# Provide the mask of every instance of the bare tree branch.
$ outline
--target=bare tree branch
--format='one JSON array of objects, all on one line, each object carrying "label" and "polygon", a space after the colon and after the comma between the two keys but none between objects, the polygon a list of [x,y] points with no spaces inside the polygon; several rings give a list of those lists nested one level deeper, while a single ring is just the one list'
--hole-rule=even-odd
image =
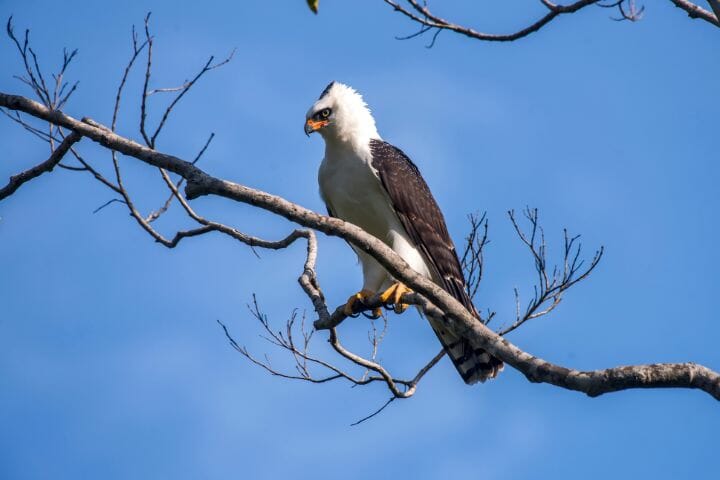
[{"label": "bare tree branch", "polygon": [[[275,376],[291,379],[308,381],[312,383],[324,383],[335,380],[344,379],[357,386],[378,382],[384,382],[395,398],[410,398],[416,391],[417,385],[424,376],[444,355],[444,351],[437,355],[421,368],[412,380],[397,379],[375,360],[378,339],[372,335],[372,347],[371,358],[367,359],[348,350],[340,342],[336,328],[330,328],[329,342],[334,350],[353,364],[365,368],[365,373],[358,378],[344,368],[310,354],[310,345],[314,331],[306,331],[304,313],[299,328],[302,339],[302,345],[298,346],[294,339],[297,311],[294,311],[285,326],[285,333],[273,330],[266,315],[261,311],[255,295],[252,302],[248,307],[253,317],[260,322],[265,332],[264,338],[272,344],[290,353],[295,362],[296,373],[286,373],[272,366],[267,355],[264,360],[258,359],[233,339],[225,325],[221,324],[227,338],[235,349],[253,363]],[[302,235],[307,234],[308,245],[305,264],[298,281],[312,302],[318,315],[327,316],[327,308],[315,274],[315,264],[317,257],[317,242],[312,230],[298,230],[279,242],[269,242],[265,245],[275,248],[284,248]],[[308,363],[321,367],[329,371],[327,375],[318,377],[312,374],[308,367]],[[370,370],[378,375],[369,375]]]},{"label": "bare tree branch", "polygon": [[[6,32],[8,36],[15,45],[22,59],[25,70],[26,76],[14,76],[19,80],[31,88],[43,105],[53,110],[60,109],[64,106],[76,89],[79,82],[75,82],[69,90],[65,92],[67,85],[63,78],[68,67],[77,53],[77,48],[69,53],[63,48],[63,62],[57,74],[51,74],[56,83],[52,94],[48,87],[38,61],[38,57],[30,45],[29,39],[30,29],[25,30],[22,45],[15,34],[11,15],[6,23]],[[41,135],[48,142],[51,153],[55,150],[55,137],[53,124],[48,124],[48,132]],[[17,119],[27,130],[37,134],[37,130],[22,121],[18,114]]]},{"label": "bare tree branch", "polygon": [[47,160],[31,168],[16,175],[10,177],[9,183],[4,187],[0,189],[0,201],[13,194],[17,189],[25,183],[47,172],[52,171],[54,167],[58,164],[74,143],[78,142],[83,136],[73,132],[65,138],[59,146],[55,149]]},{"label": "bare tree branch", "polygon": [[[416,391],[418,383],[424,376],[444,355],[443,350],[421,368],[412,380],[395,379],[387,370],[374,360],[377,350],[377,340],[373,334],[372,340],[373,350],[369,360],[346,350],[339,342],[337,330],[333,327],[330,331],[330,343],[334,349],[353,364],[365,368],[365,373],[358,378],[343,368],[310,354],[310,344],[315,331],[306,331],[304,313],[299,328],[302,338],[302,345],[298,347],[293,334],[297,311],[295,310],[286,324],[284,335],[281,330],[277,332],[271,327],[266,315],[261,312],[255,294],[249,308],[253,317],[260,322],[265,332],[264,340],[290,353],[295,362],[296,373],[283,372],[272,365],[268,355],[260,359],[251,354],[246,347],[239,345],[230,334],[228,329],[222,322],[218,321],[232,347],[251,362],[274,376],[318,384],[341,379],[348,381],[355,386],[362,386],[383,381],[393,394],[392,398],[410,398]],[[315,263],[317,256],[317,244],[313,231],[306,231],[308,235],[308,248],[303,272],[298,280],[320,315],[327,316],[327,308],[315,275]],[[316,376],[309,370],[309,364],[326,369],[328,373],[322,376]],[[352,424],[358,424],[373,417],[382,411],[388,403],[372,414]],[[370,370],[380,375],[369,375]],[[286,239],[281,244],[291,240]]]},{"label": "bare tree branch", "polygon": [[[160,244],[173,249],[182,239],[214,232],[223,233],[253,248],[283,249],[301,237],[307,240],[306,259],[298,281],[319,316],[313,327],[328,330],[330,345],[339,356],[365,372],[358,376],[309,353],[313,332],[305,329],[305,315],[297,322],[297,310],[292,314],[283,331],[274,331],[254,298],[251,313],[261,324],[269,342],[289,353],[294,360],[296,373],[283,372],[272,366],[268,356],[263,360],[252,355],[233,340],[225,326],[221,324],[231,345],[252,362],[274,375],[320,383],[343,378],[355,385],[384,384],[392,394],[391,400],[361,422],[376,415],[397,398],[408,398],[416,392],[417,384],[445,354],[439,351],[410,381],[396,378],[377,360],[378,346],[388,325],[379,334],[374,324],[368,338],[372,347],[369,359],[350,351],[340,341],[337,328],[346,317],[342,307],[330,314],[315,273],[317,246],[314,230],[340,237],[373,256],[396,278],[404,282],[416,292],[404,295],[403,302],[418,305],[426,315],[521,371],[532,381],[541,381],[593,395],[630,388],[680,387],[699,388],[720,399],[720,377],[709,369],[692,364],[657,364],[583,372],[566,369],[529,355],[488,329],[442,289],[426,278],[416,273],[386,245],[353,225],[317,214],[273,195],[210,176],[195,166],[213,139],[212,133],[192,163],[156,151],[156,141],[177,104],[205,73],[227,63],[232,57],[214,65],[212,56],[195,76],[178,87],[149,89],[153,58],[148,13],[144,23],[145,40],[140,44],[133,28],[132,54],[124,70],[116,95],[111,126],[107,127],[88,118],[79,121],[60,112],[76,85],[68,89],[62,77],[77,51],[63,53],[63,63],[51,93],[40,68],[37,56],[29,45],[28,30],[22,43],[15,36],[9,20],[7,30],[23,60],[26,72],[20,80],[31,88],[42,103],[22,97],[0,93],[0,105],[13,111],[14,115],[2,110],[13,120],[54,147],[54,141],[64,138],[49,160],[22,174],[22,180],[10,179],[21,184],[58,165],[69,170],[86,171],[122,198],[114,198],[95,211],[117,202],[124,203],[137,223]],[[588,276],[602,256],[602,249],[598,251],[588,267],[583,270],[578,237],[565,236],[563,265],[548,271],[545,240],[537,219],[537,210],[524,212],[530,226],[528,233],[519,227],[512,210],[509,215],[519,237],[531,252],[538,276],[535,294],[522,315],[516,290],[517,312],[514,323],[500,334],[508,333],[527,321],[547,314],[559,304],[566,290]],[[203,195],[218,195],[267,210],[308,228],[294,231],[280,241],[269,241],[248,235],[232,227],[204,218],[191,207],[188,201]],[[409,7],[400,11],[423,25],[417,36],[435,29],[431,47],[440,31],[447,29],[485,40],[508,41],[532,33],[559,15],[573,12],[592,4],[619,9],[623,20],[638,20],[642,12],[631,0],[621,0],[612,4],[600,4],[595,1],[579,1],[563,7],[541,0],[548,13],[530,27],[510,35],[487,35],[454,25],[432,14],[425,3],[407,0]],[[124,184],[118,152],[157,167],[170,193],[163,206],[146,216],[141,215]],[[146,46],[147,50],[139,127],[146,146],[115,134],[119,109],[125,84],[136,60]],[[468,294],[475,297],[483,274],[483,249],[487,242],[487,219],[471,216],[471,229],[462,263],[468,278]],[[84,136],[110,149],[115,181],[109,181],[71,146]],[[175,198],[196,226],[165,237],[150,224],[166,211]],[[160,92],[177,94],[166,108],[154,132],[147,131],[148,97]],[[381,307],[387,308],[377,296],[355,307],[352,316]],[[26,123],[19,111],[46,122],[49,130],[44,132]],[[60,158],[70,150],[81,166],[60,165]],[[325,369],[328,375],[316,377],[310,371],[310,365]],[[179,190],[186,181],[185,196]],[[170,174],[177,174],[180,178],[174,182]]]},{"label": "bare tree branch", "polygon": [[565,6],[554,4],[548,1],[542,1],[549,11],[544,15],[526,27],[509,34],[492,34],[483,32],[451,22],[432,13],[426,4],[421,5],[417,0],[406,0],[409,8],[402,6],[399,1],[389,0],[382,0],[395,10],[423,27],[424,31],[413,36],[417,36],[432,29],[449,30],[477,40],[497,42],[507,42],[517,40],[539,30],[560,15],[572,13],[598,2],[600,0],[581,0]]},{"label": "bare tree branch", "polygon": [[[111,149],[149,164],[176,173],[187,180],[186,194],[189,199],[205,195],[214,195],[249,204],[279,215],[305,227],[343,238],[372,256],[394,277],[406,284],[440,311],[449,322],[447,327],[520,371],[532,382],[543,382],[595,396],[605,393],[632,388],[658,388],[677,387],[701,389],[720,401],[720,375],[707,368],[693,363],[659,364],[619,367],[602,370],[578,371],[553,364],[523,351],[479,322],[458,302],[433,282],[413,270],[385,244],[352,224],[318,214],[277,196],[242,185],[210,176],[192,163],[148,148],[114,133],[109,129],[87,119],[80,121],[59,111],[55,111],[24,97],[0,93],[0,107],[17,110],[75,132]],[[330,316],[315,285],[309,278],[302,288],[314,293],[313,302],[319,317],[316,328],[330,322]]]},{"label": "bare tree branch", "polygon": [[515,288],[516,314],[515,322],[497,333],[503,336],[519,327],[528,321],[546,315],[555,309],[561,302],[564,294],[567,290],[590,275],[601,259],[604,251],[603,247],[596,251],[588,267],[583,270],[583,260],[580,259],[581,245],[578,241],[579,236],[570,237],[564,229],[564,248],[562,268],[555,267],[549,272],[547,261],[547,251],[543,229],[539,225],[537,209],[526,208],[523,213],[530,224],[530,229],[529,233],[524,232],[517,222],[514,211],[509,211],[508,215],[515,230],[520,239],[529,249],[533,257],[538,278],[538,283],[534,288],[534,295],[523,314],[520,313],[519,291]]},{"label": "bare tree branch", "polygon": [[151,12],[147,12],[144,22],[145,42],[147,45],[147,57],[145,74],[142,94],[141,99],[140,132],[147,146],[152,145],[152,142],[148,135],[145,127],[145,123],[147,116],[146,110],[147,106],[147,96],[149,82],[151,74],[152,58],[153,38],[149,32],[149,23]]},{"label": "bare tree branch", "polygon": [[[149,224],[161,215],[169,206],[172,199],[179,195],[176,188],[171,188],[170,195],[164,206],[159,210],[144,217],[136,206],[124,184],[119,161],[116,150],[111,150],[111,158],[116,182],[109,181],[86,161],[75,151],[75,150],[71,150],[73,154],[83,167],[74,170],[87,170],[99,181],[118,194],[122,198],[114,198],[95,209],[94,214],[111,204],[117,202],[126,205],[130,214],[143,229],[156,241],[166,247],[173,248],[183,239],[215,231],[220,231],[244,242],[252,242],[253,239],[230,227],[223,225],[202,220],[193,213],[193,217],[201,226],[194,229],[183,230],[176,232],[172,238],[167,238]],[[124,89],[130,73],[135,62],[146,46],[148,50],[148,55],[145,74],[145,91],[151,74],[153,38],[150,34],[149,25],[150,14],[148,12],[144,21],[145,41],[140,44],[134,26],[132,30],[132,54],[124,70],[116,93],[110,130],[114,132],[116,128],[119,111]],[[162,121],[150,139],[145,131],[146,103],[147,94],[142,96],[141,101],[140,130],[149,147],[154,147],[155,139],[162,129],[174,107],[180,99],[195,83],[204,73],[221,65],[206,66],[192,81],[187,83],[181,93],[166,110]],[[208,146],[214,135],[211,135],[193,163],[197,162]],[[163,179],[169,182],[166,172],[160,169]],[[189,206],[184,204],[189,212]],[[182,180],[177,186],[182,185]]]},{"label": "bare tree branch", "polygon": [[720,0],[707,0],[710,5],[712,10],[713,10],[715,17],[717,21],[720,21]]},{"label": "bare tree branch", "polygon": [[484,247],[489,243],[488,234],[488,222],[485,211],[480,217],[478,214],[471,214],[467,216],[471,226],[470,231],[466,237],[464,250],[460,260],[463,271],[466,281],[466,291],[469,297],[474,301],[481,283],[484,269],[484,256],[483,258]]},{"label": "bare tree branch", "polygon": [[[214,56],[210,56],[202,68],[191,80],[184,82],[182,86],[170,88],[149,89],[149,83],[151,76],[152,64],[153,38],[150,33],[149,22],[151,13],[148,13],[145,18],[144,25],[145,41],[139,49],[135,48],[135,55],[128,66],[125,76],[143,46],[147,45],[147,56],[144,85],[141,101],[140,131],[147,146],[154,149],[158,138],[173,110],[190,89],[194,86],[196,82],[208,72],[223,66],[230,62],[234,56],[236,50],[232,50],[230,54],[222,61],[213,64]],[[147,98],[153,94],[160,92],[179,92],[166,108],[156,128],[151,135],[146,131],[147,108]]]},{"label": "bare tree branch", "polygon": [[685,11],[690,18],[704,20],[720,28],[720,2],[717,0],[707,0],[713,10],[713,12],[708,11],[693,3],[686,0],[670,0],[677,7]]},{"label": "bare tree branch", "polygon": [[11,114],[4,109],[0,109],[1,112],[13,121],[20,125],[25,129],[45,142],[49,143],[53,141],[59,141],[57,138],[46,132],[42,131],[23,120],[22,116],[18,112],[14,112],[14,115]]},{"label": "bare tree branch", "polygon": [[118,198],[114,198],[104,203],[95,209],[94,209],[92,213],[95,214],[99,212],[110,205],[114,203],[118,203],[125,204],[124,200]]},{"label": "bare tree branch", "polygon": [[[333,328],[330,333],[330,343],[334,350],[353,364],[374,372],[379,375],[363,375],[358,377],[350,373],[343,367],[337,366],[310,353],[310,345],[314,331],[305,330],[304,313],[299,328],[303,343],[299,346],[294,338],[294,333],[298,311],[294,311],[285,326],[285,331],[273,329],[267,317],[261,310],[254,294],[253,301],[248,307],[252,315],[261,325],[265,333],[262,337],[271,344],[290,353],[295,363],[295,373],[287,373],[273,366],[268,355],[260,359],[250,353],[245,346],[240,346],[223,323],[218,321],[232,347],[253,363],[272,375],[289,379],[307,381],[313,383],[324,383],[339,379],[343,379],[356,386],[366,385],[377,382],[384,382],[392,392],[394,398],[409,398],[415,393],[417,384],[427,372],[437,363],[444,353],[436,355],[429,363],[422,367],[412,380],[404,380],[395,378],[380,364],[349,351],[339,342],[337,330]],[[322,376],[313,375],[308,364],[325,369],[328,373]]]},{"label": "bare tree branch", "polygon": [[[167,107],[159,123],[150,140],[149,147],[154,148],[156,141],[173,109],[183,97],[204,74],[210,71],[223,66],[232,60],[235,50],[233,50],[225,59],[217,63],[213,64],[214,58],[215,57],[211,56],[201,70],[197,73],[195,77],[185,84],[180,90],[178,94]],[[146,96],[150,95],[146,92]]]},{"label": "bare tree branch", "polygon": [[[623,21],[627,20],[632,22],[636,22],[642,19],[645,8],[643,5],[638,8],[634,0],[627,0],[616,3],[621,17],[610,17],[616,21]],[[627,7],[625,7],[625,3],[627,3]]]},{"label": "bare tree branch", "polygon": [[[419,24],[420,28],[418,32],[396,39],[405,40],[421,36],[428,32],[435,30],[434,36],[428,47],[432,47],[439,32],[447,30],[481,41],[500,42],[511,42],[525,37],[541,29],[561,16],[575,13],[592,5],[607,8],[617,9],[619,17],[610,17],[616,20],[640,21],[644,12],[645,6],[637,7],[634,0],[619,0],[604,4],[597,0],[580,0],[564,5],[557,4],[547,0],[539,0],[548,11],[539,18],[528,23],[525,27],[508,34],[496,34],[483,32],[451,21],[434,14],[428,7],[427,1],[411,0],[382,0],[387,4],[413,22]],[[720,2],[716,0],[708,0],[715,14],[704,9],[686,0],[670,0],[678,7],[686,11],[691,18],[702,19],[716,26],[720,27],[718,19],[720,8]]]},{"label": "bare tree branch", "polygon": [[[161,207],[149,214],[146,220],[150,223],[156,220],[168,210],[173,200],[176,196],[175,192],[171,188],[171,193]],[[196,164],[200,159],[213,139],[216,134],[211,133],[203,147],[198,153],[192,162],[192,164]],[[175,185],[175,190],[179,189],[183,184],[185,180],[184,178],[180,178]]]},{"label": "bare tree branch", "polygon": [[[76,159],[81,165],[81,167],[73,167],[72,170],[82,171],[86,171],[90,173],[95,179],[116,193],[120,193],[119,187],[110,181],[103,175],[97,170],[87,161],[73,148],[69,149],[73,155]],[[60,164],[64,168],[69,168],[64,166]]]},{"label": "bare tree branch", "polygon": [[356,426],[374,417],[379,414],[388,406],[395,400],[399,397],[397,397],[393,396],[377,410],[371,414],[349,425],[352,426]]}]

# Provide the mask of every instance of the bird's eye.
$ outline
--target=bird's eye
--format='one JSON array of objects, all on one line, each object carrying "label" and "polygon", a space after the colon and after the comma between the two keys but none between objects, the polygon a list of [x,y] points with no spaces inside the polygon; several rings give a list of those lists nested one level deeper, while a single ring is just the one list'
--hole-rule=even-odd
[{"label": "bird's eye", "polygon": [[331,113],[331,109],[328,108],[321,110],[320,114],[322,118],[327,118],[329,117]]}]

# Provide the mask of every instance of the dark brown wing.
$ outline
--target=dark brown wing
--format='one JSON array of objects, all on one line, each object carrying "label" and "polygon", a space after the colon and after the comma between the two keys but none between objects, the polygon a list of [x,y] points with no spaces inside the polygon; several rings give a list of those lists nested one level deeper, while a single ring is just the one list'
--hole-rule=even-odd
[{"label": "dark brown wing", "polygon": [[434,279],[449,293],[458,300],[469,310],[475,314],[475,310],[465,290],[465,282],[454,244],[449,235],[443,214],[415,164],[399,149],[383,141],[371,140],[370,145],[373,158],[372,165],[377,171],[384,187],[403,226],[413,242],[422,252],[426,258]]},{"label": "dark brown wing", "polygon": [[[380,140],[371,140],[372,166],[377,171],[382,184],[389,196],[394,209],[411,240],[423,254],[435,282],[465,306],[474,316],[479,317],[465,289],[465,281],[454,244],[451,239],[442,213],[430,190],[416,166],[400,149]],[[466,339],[457,337],[440,325],[431,321],[434,330],[458,371],[466,383],[473,383],[495,377],[502,366],[502,362],[481,349],[477,349]]]}]

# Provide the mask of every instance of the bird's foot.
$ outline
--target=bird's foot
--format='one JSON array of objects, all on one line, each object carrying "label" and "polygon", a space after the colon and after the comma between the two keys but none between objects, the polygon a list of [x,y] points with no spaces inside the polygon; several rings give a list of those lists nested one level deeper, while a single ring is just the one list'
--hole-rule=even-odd
[{"label": "bird's foot", "polygon": [[[356,314],[355,305],[359,302],[364,305],[366,301],[371,297],[375,295],[375,292],[367,289],[363,289],[355,294],[349,297],[349,298],[343,309],[344,315],[351,316]],[[373,309],[371,318],[379,318],[382,314],[381,308],[377,308]]]},{"label": "bird's foot", "polygon": [[400,282],[397,282],[392,285],[380,295],[380,298],[385,305],[392,306],[395,313],[400,314],[404,312],[408,308],[408,304],[401,303],[402,296],[407,293],[411,293],[413,291]]}]

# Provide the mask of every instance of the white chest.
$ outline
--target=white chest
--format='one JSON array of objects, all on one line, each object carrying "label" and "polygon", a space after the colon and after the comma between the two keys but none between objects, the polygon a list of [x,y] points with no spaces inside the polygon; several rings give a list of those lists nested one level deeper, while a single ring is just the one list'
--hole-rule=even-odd
[{"label": "white chest", "polygon": [[366,158],[352,151],[334,150],[328,150],[319,170],[319,183],[321,195],[332,211],[335,216],[358,226],[386,242],[391,229],[398,229],[398,221],[379,179],[371,168],[369,154]]}]

